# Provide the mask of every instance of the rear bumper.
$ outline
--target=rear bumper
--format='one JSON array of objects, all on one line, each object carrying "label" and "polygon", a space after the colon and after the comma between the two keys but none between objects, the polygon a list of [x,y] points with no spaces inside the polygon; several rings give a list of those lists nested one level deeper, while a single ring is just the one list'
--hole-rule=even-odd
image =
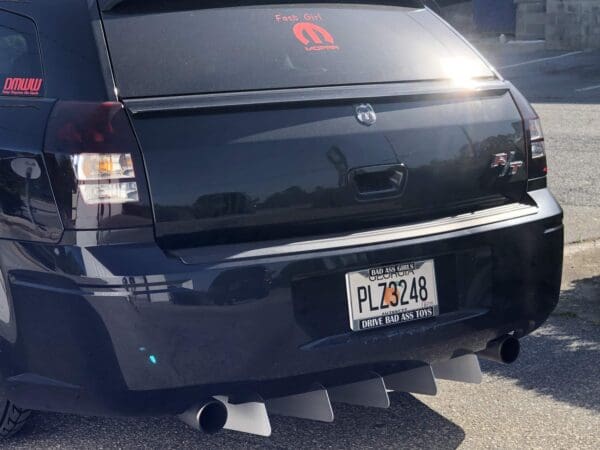
[{"label": "rear bumper", "polygon": [[[366,245],[242,259],[217,259],[189,265],[149,243],[107,246],[49,245],[0,241],[3,268],[7,277],[7,320],[0,321],[3,372],[8,396],[22,406],[37,409],[94,414],[169,414],[181,412],[197,399],[208,396],[258,393],[264,397],[305,391],[313,382],[334,385],[361,379],[373,371],[384,374],[483,349],[489,341],[509,332],[522,336],[539,326],[556,306],[560,290],[563,244],[562,211],[547,189],[529,193],[537,206],[535,214],[432,235]],[[441,314],[438,318],[358,333],[349,332],[344,273],[371,266],[427,258],[435,258]]]}]

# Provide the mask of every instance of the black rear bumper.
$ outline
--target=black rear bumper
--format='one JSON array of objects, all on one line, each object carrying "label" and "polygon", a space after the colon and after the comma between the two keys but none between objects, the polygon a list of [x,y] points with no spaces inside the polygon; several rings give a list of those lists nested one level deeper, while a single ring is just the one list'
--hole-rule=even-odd
[{"label": "black rear bumper", "polygon": [[[94,414],[169,414],[182,412],[194,401],[210,395],[245,395],[257,393],[265,397],[305,391],[315,382],[334,386],[366,377],[372,371],[384,374],[484,349],[488,342],[509,332],[521,337],[541,325],[556,305],[560,290],[563,244],[562,211],[547,189],[529,193],[537,206],[536,214],[439,234],[361,246],[237,260],[223,259],[187,264],[150,243],[107,246],[51,245],[0,241],[7,280],[9,319],[0,323],[3,372],[8,396],[21,406],[36,409]],[[344,273],[376,265],[428,258],[435,259],[441,315],[436,318],[358,333],[349,331]]]}]

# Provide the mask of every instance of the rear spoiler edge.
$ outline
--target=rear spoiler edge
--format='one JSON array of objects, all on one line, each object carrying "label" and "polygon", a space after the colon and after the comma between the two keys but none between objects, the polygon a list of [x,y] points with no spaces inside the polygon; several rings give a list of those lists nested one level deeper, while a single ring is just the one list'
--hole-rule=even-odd
[{"label": "rear spoiler edge", "polygon": [[[125,2],[129,0],[98,0],[101,11],[109,11],[113,9],[120,4]],[[431,2],[435,3],[435,0],[420,0],[421,6],[428,6]],[[379,3],[383,4],[390,3],[389,1],[371,2],[365,2],[368,3]]]}]

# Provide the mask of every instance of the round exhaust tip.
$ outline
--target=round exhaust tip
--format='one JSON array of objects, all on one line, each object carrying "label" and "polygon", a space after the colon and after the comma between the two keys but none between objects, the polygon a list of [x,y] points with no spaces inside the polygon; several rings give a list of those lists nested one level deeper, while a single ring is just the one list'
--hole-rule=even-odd
[{"label": "round exhaust tip", "polygon": [[208,434],[213,434],[223,429],[226,423],[228,415],[226,406],[221,401],[216,400],[206,403],[198,412],[197,417],[199,429]]},{"label": "round exhaust tip", "polygon": [[519,340],[509,335],[501,344],[500,353],[501,360],[506,364],[510,364],[516,361],[519,355],[520,351],[520,344]]},{"label": "round exhaust tip", "polygon": [[520,343],[518,339],[510,335],[506,335],[490,342],[489,342],[487,347],[483,350],[477,353],[478,356],[493,361],[506,364],[510,364],[516,361],[520,353]]}]

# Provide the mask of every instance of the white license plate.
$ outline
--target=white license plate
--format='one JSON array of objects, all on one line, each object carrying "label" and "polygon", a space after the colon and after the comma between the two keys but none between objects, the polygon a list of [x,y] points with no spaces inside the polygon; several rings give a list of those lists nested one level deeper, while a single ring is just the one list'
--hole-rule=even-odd
[{"label": "white license plate", "polygon": [[393,325],[416,320],[437,316],[439,312],[434,264],[434,260],[401,263],[371,268],[346,274],[347,294],[351,329],[356,331]]}]

